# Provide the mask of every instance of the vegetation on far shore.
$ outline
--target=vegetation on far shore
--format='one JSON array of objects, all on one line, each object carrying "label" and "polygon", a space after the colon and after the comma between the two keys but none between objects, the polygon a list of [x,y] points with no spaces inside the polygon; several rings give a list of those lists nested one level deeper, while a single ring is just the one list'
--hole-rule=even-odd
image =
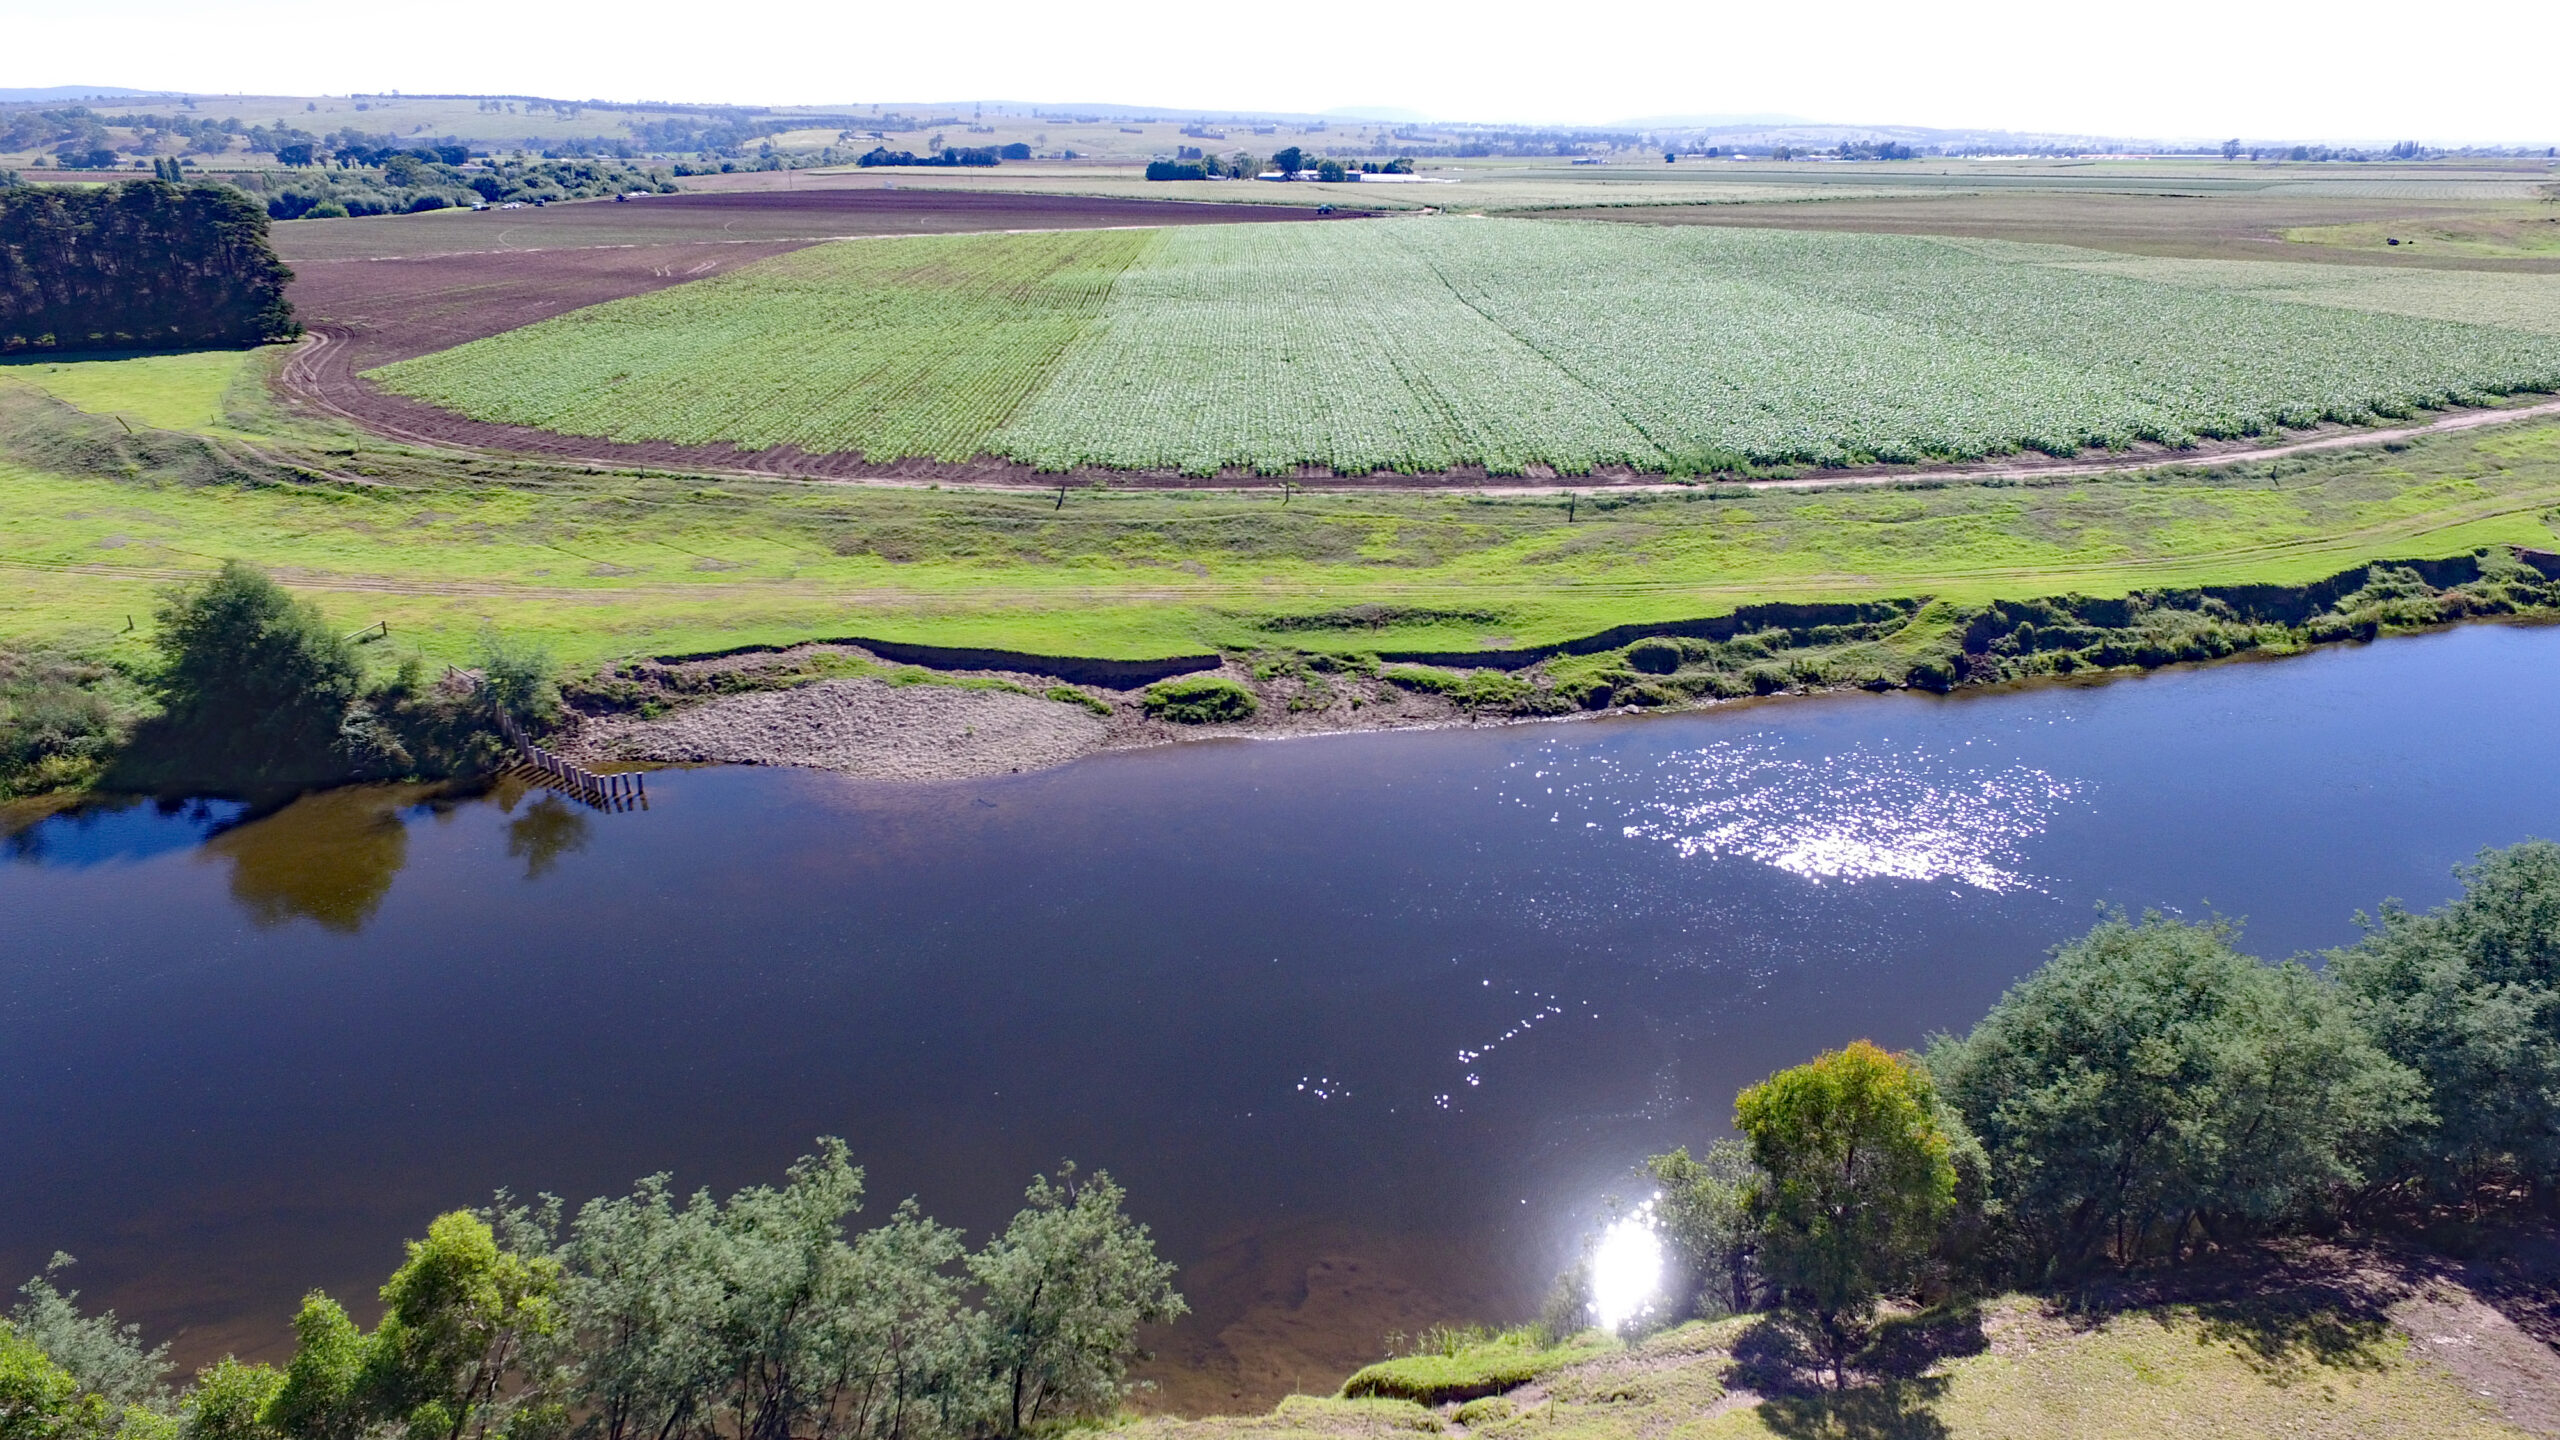
[{"label": "vegetation on far shore", "polygon": [[490,727],[502,712],[537,727],[557,715],[561,700],[547,655],[492,633],[482,636],[478,679],[466,684],[431,683],[419,656],[405,655],[385,674],[371,673],[354,635],[338,634],[312,603],[295,597],[254,567],[233,560],[203,581],[169,587],[154,611],[148,662],[94,663],[42,648],[0,646],[0,799],[87,787],[182,793],[285,789],[361,780],[404,780],[483,772],[502,764],[505,749]]}]

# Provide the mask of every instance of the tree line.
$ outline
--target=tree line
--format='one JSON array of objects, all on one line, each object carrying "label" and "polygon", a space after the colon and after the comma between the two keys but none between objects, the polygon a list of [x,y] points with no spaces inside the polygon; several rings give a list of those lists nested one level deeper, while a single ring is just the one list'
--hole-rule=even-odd
[{"label": "tree line", "polygon": [[2560,844],[2536,840],[2484,854],[2460,870],[2461,896],[2423,914],[2389,903],[2316,970],[2299,959],[2269,965],[2239,951],[2230,925],[2115,915],[2057,951],[1964,1036],[1940,1035],[1919,1054],[1893,1054],[1863,1040],[1772,1077],[1737,1097],[1734,1141],[1653,1157],[1658,1224],[1680,1260],[1684,1286],[1670,1308],[1704,1315],[1770,1308],[1793,1313],[1841,1382],[1881,1301],[1966,1287],[2049,1286],[2104,1271],[2177,1263],[2252,1240],[2462,1210],[2560,1209]]},{"label": "tree line", "polygon": [[292,275],[269,246],[267,214],[239,189],[211,184],[178,185],[159,178],[97,188],[0,186],[0,354],[255,344],[294,337],[301,332],[284,289]]},{"label": "tree line", "polygon": [[883,146],[876,146],[854,162],[861,167],[897,166],[904,167],[994,167],[1004,158],[1001,147],[946,147],[920,155],[906,150],[893,151]]},{"label": "tree line", "polygon": [[1138,1330],[1187,1313],[1146,1227],[1126,1215],[1124,1192],[1101,1172],[1036,1178],[1012,1222],[974,1251],[906,1200],[879,1226],[848,1234],[865,1182],[840,1141],[825,1140],[777,1185],[679,1199],[663,1174],[568,1213],[555,1197],[525,1205],[502,1193],[490,1207],[438,1216],[381,1288],[381,1320],[368,1332],[325,1292],[310,1293],[293,1319],[296,1347],[282,1368],[224,1358],[175,1388],[167,1356],[110,1313],[87,1314],[53,1282],[63,1255],[0,1323],[0,1434],[11,1440],[810,1440],[916,1440],[1017,1436],[1115,1412],[1125,1400]]}]

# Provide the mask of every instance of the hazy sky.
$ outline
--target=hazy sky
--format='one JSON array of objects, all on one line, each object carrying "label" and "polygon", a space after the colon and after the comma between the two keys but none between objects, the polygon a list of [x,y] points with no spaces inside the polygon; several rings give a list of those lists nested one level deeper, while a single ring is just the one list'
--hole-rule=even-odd
[{"label": "hazy sky", "polygon": [[1830,0],[1804,5],[1650,0],[1595,5],[1488,3],[1029,3],[1001,0],[943,6],[767,0],[738,5],[459,0],[405,6],[317,0],[0,0],[0,86],[103,84],[219,92],[416,91],[764,103],[1001,99],[1315,111],[1344,106],[1396,106],[1455,120],[1603,122],[1646,115],[1775,112],[1850,123],[1905,123],[2177,137],[2560,141],[2560,0],[2476,0],[2445,8],[2348,0],[2167,0],[2107,6],[1979,0],[1929,5]]}]

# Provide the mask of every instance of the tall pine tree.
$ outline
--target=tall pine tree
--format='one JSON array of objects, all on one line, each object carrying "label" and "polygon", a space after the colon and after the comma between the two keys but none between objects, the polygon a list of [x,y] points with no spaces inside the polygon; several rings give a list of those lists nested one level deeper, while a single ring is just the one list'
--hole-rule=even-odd
[{"label": "tall pine tree", "polygon": [[245,345],[291,338],[301,332],[284,289],[292,275],[269,246],[268,218],[256,201],[232,187],[208,184],[179,185],[155,178],[109,187],[18,186],[0,189],[0,354]]}]

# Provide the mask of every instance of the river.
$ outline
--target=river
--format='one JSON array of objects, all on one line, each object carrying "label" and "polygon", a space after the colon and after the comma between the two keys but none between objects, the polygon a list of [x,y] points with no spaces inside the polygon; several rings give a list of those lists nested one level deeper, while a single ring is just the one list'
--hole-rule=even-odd
[{"label": "river", "polygon": [[0,1276],[30,1275],[57,1248],[81,1257],[69,1280],[197,1361],[226,1351],[275,1356],[296,1298],[315,1285],[363,1303],[432,1214],[508,1188],[584,1199],[665,1169],[685,1188],[769,1181],[820,1135],[843,1135],[869,1171],[875,1215],[904,1195],[981,1235],[1062,1157],[1114,1173],[1175,1261],[1197,1312],[1162,1338],[1164,1401],[1197,1410],[1335,1382],[1389,1333],[1454,1318],[1524,1318],[1649,1151],[1716,1137],[1739,1085],[1850,1038],[1903,1046],[1968,1023],[2102,906],[2242,919],[2246,947],[2272,957],[2351,941],[2358,908],[2442,901],[2471,853],[2560,827],[2560,629],[2481,627],[2267,661],[1954,698],[1855,695],[1599,722],[1176,746],[986,781],[911,787],[768,769],[661,772],[645,813],[599,814],[526,791],[338,790],[259,816],[226,802],[96,809],[19,829],[0,886]]}]

